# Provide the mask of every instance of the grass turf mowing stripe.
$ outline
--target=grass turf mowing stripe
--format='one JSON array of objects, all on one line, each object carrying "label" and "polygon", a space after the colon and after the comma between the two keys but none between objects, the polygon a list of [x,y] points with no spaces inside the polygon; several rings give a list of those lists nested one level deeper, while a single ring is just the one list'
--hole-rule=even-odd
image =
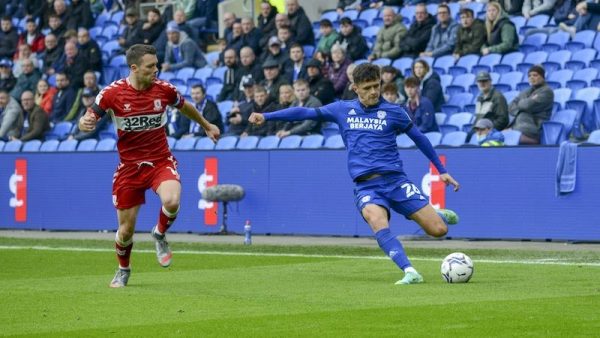
[{"label": "grass turf mowing stripe", "polygon": [[[279,257],[325,258],[354,259],[388,260],[389,258],[385,256],[365,256],[343,255],[330,255],[308,254],[286,253],[268,253],[246,252],[208,251],[176,250],[174,254],[207,255],[244,256]],[[496,264],[514,264],[537,265],[564,265],[569,266],[573,265],[580,266],[600,267],[600,263],[578,262],[565,259],[549,259],[506,260],[484,259],[477,259],[476,262]],[[52,251],[92,252],[114,252],[113,249],[90,248],[76,247],[59,247],[37,246],[10,246],[0,245],[0,250],[29,250]],[[415,257],[411,257],[410,260],[421,261],[440,261],[440,258]],[[155,253],[155,250],[137,249],[135,253]]]}]

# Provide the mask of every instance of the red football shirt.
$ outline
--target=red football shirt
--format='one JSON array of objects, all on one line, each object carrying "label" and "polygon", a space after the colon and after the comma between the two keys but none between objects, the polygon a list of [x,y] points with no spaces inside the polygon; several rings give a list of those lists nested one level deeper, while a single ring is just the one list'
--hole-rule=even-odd
[{"label": "red football shirt", "polygon": [[166,136],[165,125],[167,121],[166,106],[173,106],[179,110],[184,104],[184,99],[173,85],[167,82],[156,79],[148,89],[141,91],[134,89],[127,78],[115,81],[105,88],[97,95],[94,107],[94,113],[100,117],[107,113],[110,113],[118,134],[117,146],[121,162],[127,164],[146,161],[151,162],[171,156]]}]

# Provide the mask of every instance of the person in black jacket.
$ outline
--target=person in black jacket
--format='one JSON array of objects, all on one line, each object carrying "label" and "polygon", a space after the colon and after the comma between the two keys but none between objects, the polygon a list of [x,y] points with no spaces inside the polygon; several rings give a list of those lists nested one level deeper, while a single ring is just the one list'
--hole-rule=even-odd
[{"label": "person in black jacket", "polygon": [[100,72],[102,71],[102,53],[98,44],[96,41],[90,38],[89,31],[85,28],[80,28],[77,33],[77,38],[78,42],[77,46],[79,50],[79,54],[88,62],[90,69]]},{"label": "person in black jacket", "polygon": [[147,20],[142,26],[142,33],[144,44],[153,44],[159,37],[165,28],[165,24],[162,20],[159,10],[155,8],[151,8],[147,14]]},{"label": "person in black jacket", "polygon": [[0,58],[7,58],[12,59],[14,54],[15,54],[18,42],[18,35],[17,28],[13,27],[11,18],[5,16],[0,19]]},{"label": "person in black jacket", "polygon": [[297,0],[287,0],[286,2],[287,14],[290,21],[290,26],[294,32],[295,36],[295,41],[303,45],[315,45],[314,37],[314,33],[312,29],[312,25],[305,12],[303,8],[299,5]]},{"label": "person in black jacket", "polygon": [[413,63],[412,70],[413,76],[417,78],[420,82],[420,91],[421,95],[428,98],[433,104],[435,112],[441,112],[441,105],[445,103],[440,77],[429,65],[425,60],[417,60]]},{"label": "person in black jacket", "polygon": [[[204,87],[198,84],[192,87],[191,94],[194,105],[206,120],[218,127],[221,132],[223,132],[223,120],[216,104],[206,98],[206,93]],[[206,133],[202,127],[184,115],[177,112],[175,112],[176,116],[175,120],[176,120],[175,124],[177,129],[171,136],[177,139],[182,138],[195,136],[198,137],[205,137]]]},{"label": "person in black jacket", "polygon": [[346,49],[347,53],[346,55],[350,57],[353,61],[366,58],[366,54],[368,53],[369,49],[365,39],[362,35],[360,27],[353,25],[352,21],[347,17],[343,17],[340,21],[340,33],[336,42]]},{"label": "person in black jacket", "polygon": [[329,79],[321,74],[322,65],[320,61],[315,59],[311,59],[307,64],[308,81],[310,86],[310,94],[318,99],[324,106],[334,101],[335,97],[335,92],[333,84]]},{"label": "person in black jacket", "polygon": [[221,91],[216,99],[217,103],[226,100],[234,100],[234,92],[237,86],[239,85],[242,73],[241,72],[237,62],[237,57],[235,49],[230,48],[225,50],[224,55],[224,62],[227,69],[224,74],[223,85]]},{"label": "person in black jacket", "polygon": [[125,50],[135,44],[139,44],[143,43],[142,22],[139,20],[137,10],[134,8],[128,8],[125,15],[125,20],[127,25],[122,35],[118,40],[120,46]]},{"label": "person in black jacket", "polygon": [[88,28],[88,29],[94,25],[94,22],[92,14],[90,5],[87,0],[71,0],[71,4],[69,6],[67,10],[68,16],[65,23],[67,29],[77,29],[81,27]]},{"label": "person in black jacket", "polygon": [[415,20],[411,25],[407,33],[402,40],[400,46],[401,53],[399,57],[415,57],[425,50],[430,39],[432,28],[436,24],[436,20],[432,15],[428,13],[425,4],[421,3],[415,6]]}]

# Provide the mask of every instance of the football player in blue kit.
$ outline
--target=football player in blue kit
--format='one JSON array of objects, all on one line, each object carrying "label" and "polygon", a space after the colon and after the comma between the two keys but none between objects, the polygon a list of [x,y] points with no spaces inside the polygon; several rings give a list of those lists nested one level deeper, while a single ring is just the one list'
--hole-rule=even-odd
[{"label": "football player in blue kit", "polygon": [[374,233],[380,247],[406,274],[395,284],[415,284],[423,282],[423,278],[415,269],[406,255],[402,244],[389,230],[390,209],[418,223],[430,236],[441,237],[447,233],[449,224],[458,223],[458,216],[453,211],[446,209],[435,210],[413,182],[409,180],[404,171],[396,143],[396,136],[400,133],[406,133],[421,151],[434,165],[440,173],[440,180],[458,191],[459,183],[449,175],[429,141],[412,122],[403,106],[390,103],[381,98],[380,67],[366,63],[356,67],[353,73],[354,82],[353,89],[358,94],[358,99],[335,102],[319,108],[293,107],[265,114],[253,113],[248,120],[252,123],[259,124],[273,120],[294,121],[310,119],[334,122],[339,125],[341,135],[348,151],[348,169],[351,177],[355,183],[355,200],[357,208]]}]

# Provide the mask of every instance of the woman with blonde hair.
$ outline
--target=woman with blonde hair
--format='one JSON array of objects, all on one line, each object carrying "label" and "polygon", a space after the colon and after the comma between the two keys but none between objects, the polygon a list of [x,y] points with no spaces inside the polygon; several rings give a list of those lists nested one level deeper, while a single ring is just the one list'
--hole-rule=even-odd
[{"label": "woman with blonde hair", "polygon": [[515,26],[510,20],[507,14],[503,10],[499,3],[495,2],[489,2],[487,7],[485,24],[486,28],[487,38],[481,49],[482,56],[492,53],[497,53],[504,54],[518,50],[519,45],[519,41]]}]

